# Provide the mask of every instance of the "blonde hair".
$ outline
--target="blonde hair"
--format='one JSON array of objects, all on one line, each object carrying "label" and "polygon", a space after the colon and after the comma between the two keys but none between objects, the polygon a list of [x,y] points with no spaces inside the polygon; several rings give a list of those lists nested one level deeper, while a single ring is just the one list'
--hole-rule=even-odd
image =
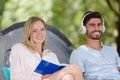
[{"label": "blonde hair", "polygon": [[[36,45],[33,41],[30,36],[31,36],[32,28],[35,22],[40,21],[44,24],[46,30],[45,22],[41,19],[41,18],[33,16],[34,17],[30,17],[26,22],[23,28],[23,33],[24,39],[23,44],[27,46],[26,47],[32,51],[33,52],[37,51],[36,50],[36,46],[35,48]],[[42,45],[42,49],[44,49],[46,41],[47,40],[45,40]]]}]

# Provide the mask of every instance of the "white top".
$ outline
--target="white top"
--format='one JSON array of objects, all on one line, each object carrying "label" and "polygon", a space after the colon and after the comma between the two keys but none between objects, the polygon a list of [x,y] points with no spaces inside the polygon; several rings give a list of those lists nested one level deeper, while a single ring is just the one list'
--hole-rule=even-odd
[{"label": "white top", "polygon": [[41,59],[48,60],[48,61],[53,62],[57,64],[60,64],[56,55],[54,54],[56,53],[54,53],[49,50],[44,50],[43,53],[43,57],[41,58],[38,52],[34,53],[33,53],[26,48],[23,44],[19,43],[16,44],[11,48],[10,61],[11,79],[9,80],[41,80],[41,76],[43,76],[34,72],[34,71]]}]

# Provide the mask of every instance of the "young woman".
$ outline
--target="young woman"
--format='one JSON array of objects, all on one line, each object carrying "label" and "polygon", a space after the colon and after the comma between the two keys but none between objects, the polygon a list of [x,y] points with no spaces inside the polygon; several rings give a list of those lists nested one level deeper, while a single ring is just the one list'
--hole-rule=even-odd
[{"label": "young woman", "polygon": [[50,74],[44,75],[35,73],[34,71],[36,67],[39,63],[41,59],[45,59],[46,60],[51,61],[57,64],[60,64],[56,55],[48,49],[44,49],[46,40],[46,30],[45,23],[41,18],[37,17],[31,17],[26,22],[23,29],[24,38],[24,42],[22,43],[18,43],[14,45],[13,46],[11,51],[10,60],[11,77],[11,80],[83,80],[81,71],[77,65],[69,65],[62,69],[52,74]]}]

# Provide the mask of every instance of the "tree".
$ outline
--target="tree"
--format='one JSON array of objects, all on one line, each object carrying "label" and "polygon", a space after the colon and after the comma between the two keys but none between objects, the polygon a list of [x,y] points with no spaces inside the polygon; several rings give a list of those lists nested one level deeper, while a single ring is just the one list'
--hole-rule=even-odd
[{"label": "tree", "polygon": [[[1,23],[3,14],[5,3],[8,1],[6,0],[0,0],[0,25],[1,26],[2,26]],[[1,31],[1,27],[0,27],[0,28]]]},{"label": "tree", "polygon": [[[107,3],[109,7],[114,13],[117,17],[118,19],[116,22],[116,27],[118,34],[116,38],[117,50],[120,56],[120,0],[114,0],[115,3],[116,1],[116,5],[114,7],[113,4],[112,0],[106,0]],[[117,6],[117,7],[116,8],[116,6]]]},{"label": "tree", "polygon": [[[89,10],[93,11],[97,11],[101,12],[104,17],[105,25],[107,28],[103,37],[102,38],[103,43],[114,46],[113,45],[115,44],[115,37],[117,36],[114,36],[113,32],[115,32],[115,21],[116,17],[115,15],[108,6],[105,0],[69,0],[33,0],[23,0],[25,1],[17,0],[0,0],[0,1],[8,1],[6,2],[8,3],[4,4],[4,8],[0,11],[2,11],[2,23],[0,22],[2,26],[1,25],[2,29],[4,29],[9,26],[17,22],[25,21],[26,20],[31,16],[38,16],[42,18],[48,24],[53,26],[61,32],[73,43],[74,47],[74,48],[80,46],[78,45],[84,44],[85,40],[85,38],[83,34],[81,34],[80,25],[82,17],[84,13],[85,12]],[[115,5],[114,1],[113,3],[112,1],[113,5]],[[0,5],[1,7],[1,2]],[[2,3],[3,6],[3,2]],[[27,6],[26,4],[27,2]],[[4,14],[3,12],[4,10]]]}]

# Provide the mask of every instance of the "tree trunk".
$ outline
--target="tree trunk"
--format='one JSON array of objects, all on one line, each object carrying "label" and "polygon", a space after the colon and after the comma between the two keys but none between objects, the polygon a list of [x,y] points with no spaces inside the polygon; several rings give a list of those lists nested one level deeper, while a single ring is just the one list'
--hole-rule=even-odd
[{"label": "tree trunk", "polygon": [[117,24],[116,28],[118,32],[118,36],[116,38],[117,50],[119,54],[120,57],[120,17],[119,20],[115,23]]}]

